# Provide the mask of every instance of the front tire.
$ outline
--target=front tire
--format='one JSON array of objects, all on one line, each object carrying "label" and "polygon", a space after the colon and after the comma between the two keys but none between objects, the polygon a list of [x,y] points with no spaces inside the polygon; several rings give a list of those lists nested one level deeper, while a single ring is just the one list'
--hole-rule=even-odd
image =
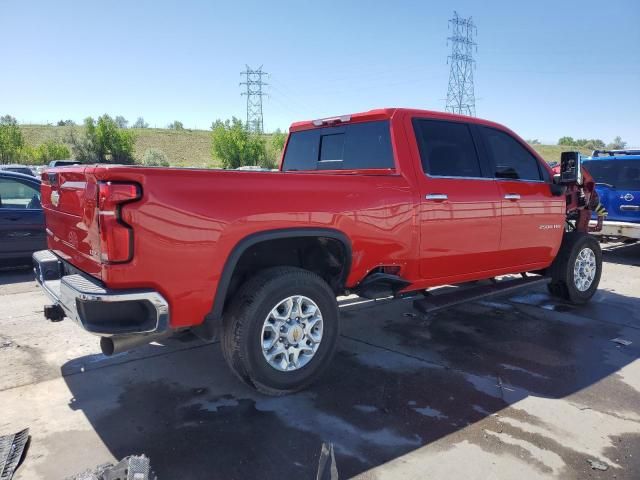
[{"label": "front tire", "polygon": [[597,290],[602,272],[602,254],[599,242],[591,235],[580,232],[565,233],[561,247],[556,258],[549,269],[548,273],[551,277],[551,282],[548,286],[549,292],[553,295],[575,304],[583,304],[590,300]]},{"label": "front tire", "polygon": [[319,377],[330,362],[336,349],[339,332],[338,309],[335,294],[324,280],[313,272],[293,267],[274,267],[262,271],[247,281],[237,292],[224,316],[221,343],[223,355],[231,369],[241,380],[263,393],[270,395],[282,395],[298,391],[306,387]]}]

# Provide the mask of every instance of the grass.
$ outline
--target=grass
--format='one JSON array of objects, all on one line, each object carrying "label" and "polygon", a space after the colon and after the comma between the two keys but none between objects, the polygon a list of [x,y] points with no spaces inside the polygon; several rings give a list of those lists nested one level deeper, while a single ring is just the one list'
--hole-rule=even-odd
[{"label": "grass", "polygon": [[[152,148],[162,150],[167,156],[172,166],[212,168],[220,166],[220,162],[211,158],[211,141],[210,130],[186,130],[150,129],[132,129],[136,134],[135,152],[136,158],[141,159],[147,149]],[[71,128],[81,131],[82,127],[65,127],[38,125],[20,125],[27,144],[35,146],[47,140],[58,140],[64,142]],[[584,148],[553,145],[531,145],[547,162],[559,162],[561,151],[577,150],[584,154],[592,153]]]}]

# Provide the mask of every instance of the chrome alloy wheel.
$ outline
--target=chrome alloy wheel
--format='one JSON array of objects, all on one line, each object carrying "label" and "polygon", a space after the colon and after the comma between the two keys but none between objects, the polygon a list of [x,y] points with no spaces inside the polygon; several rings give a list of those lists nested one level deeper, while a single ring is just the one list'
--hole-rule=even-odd
[{"label": "chrome alloy wheel", "polygon": [[583,292],[589,289],[595,279],[597,267],[596,260],[596,256],[594,252],[591,248],[585,247],[577,255],[574,267],[574,282],[576,287],[579,291]]},{"label": "chrome alloy wheel", "polygon": [[315,355],[322,339],[323,331],[323,321],[321,311],[314,301],[305,296],[295,295],[286,298],[278,303],[267,316],[264,322],[261,336],[262,352],[269,365],[279,371],[295,371],[305,366]]}]

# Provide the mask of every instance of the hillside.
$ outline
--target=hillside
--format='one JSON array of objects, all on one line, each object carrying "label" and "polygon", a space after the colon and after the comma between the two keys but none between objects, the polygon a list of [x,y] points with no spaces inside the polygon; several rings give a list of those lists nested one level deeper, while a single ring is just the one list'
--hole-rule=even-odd
[{"label": "hillside", "polygon": [[[219,161],[213,160],[211,156],[211,139],[209,130],[184,130],[180,131],[164,129],[133,129],[137,136],[135,147],[136,158],[142,158],[146,150],[150,148],[159,149],[165,152],[172,166],[211,167],[219,166]],[[77,132],[83,127],[65,127],[34,125],[20,125],[26,142],[31,145],[36,145],[50,139],[56,139],[63,141],[67,138],[70,129],[74,128]],[[561,152],[572,149],[568,147],[555,145],[533,145],[534,149],[548,162],[559,161]],[[591,154],[588,150],[577,147],[573,147],[583,154]]]}]

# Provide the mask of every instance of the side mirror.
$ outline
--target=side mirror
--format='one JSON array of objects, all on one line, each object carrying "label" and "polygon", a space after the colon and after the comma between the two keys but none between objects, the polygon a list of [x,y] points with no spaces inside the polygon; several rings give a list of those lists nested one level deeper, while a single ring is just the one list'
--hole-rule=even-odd
[{"label": "side mirror", "polygon": [[579,152],[561,152],[560,171],[560,178],[559,185],[580,184],[581,182],[581,156]]},{"label": "side mirror", "polygon": [[555,183],[551,183],[550,185],[549,183],[551,194],[554,196],[561,196],[565,194],[566,190],[566,186],[564,185],[559,184]]}]

